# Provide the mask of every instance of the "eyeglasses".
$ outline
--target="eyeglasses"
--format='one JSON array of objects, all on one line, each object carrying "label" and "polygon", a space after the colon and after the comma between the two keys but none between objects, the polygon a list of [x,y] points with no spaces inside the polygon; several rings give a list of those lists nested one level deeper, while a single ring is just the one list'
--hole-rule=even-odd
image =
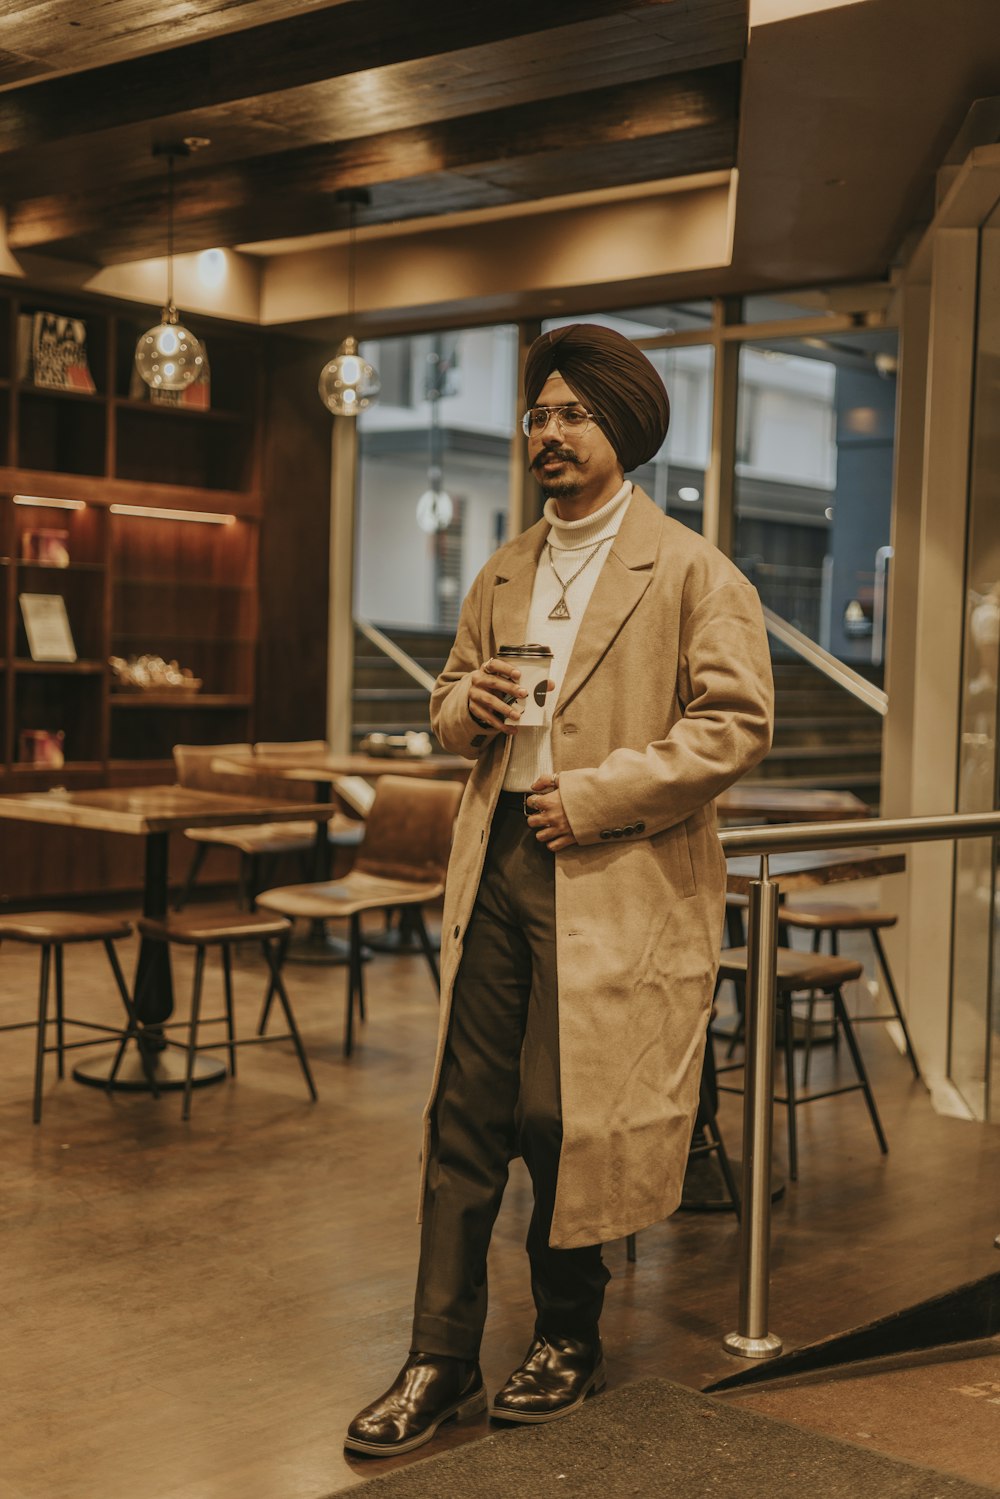
[{"label": "eyeglasses", "polygon": [[552,419],[562,434],[584,432],[596,418],[594,414],[577,405],[570,404],[557,406],[535,406],[526,411],[522,419],[522,429],[525,435],[540,434]]}]

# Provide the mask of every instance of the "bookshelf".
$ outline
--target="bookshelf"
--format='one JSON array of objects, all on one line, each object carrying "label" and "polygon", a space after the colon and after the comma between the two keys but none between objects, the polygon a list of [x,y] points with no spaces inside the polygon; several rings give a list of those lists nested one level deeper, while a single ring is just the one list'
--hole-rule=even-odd
[{"label": "bookshelf", "polygon": [[[132,356],[137,337],[158,312],[75,293],[41,292],[0,284],[0,793],[65,785],[143,784],[172,778],[172,744],[245,741],[253,738],[258,628],[260,493],[260,418],[263,384],[263,339],[257,331],[197,318],[212,369],[208,408],[155,404],[133,377]],[[0,871],[0,901],[47,888],[62,892],[118,884],[107,858],[88,870],[94,850],[69,857],[70,876],[40,869],[41,855],[10,848]],[[36,383],[33,365],[41,313],[71,320],[85,329],[86,371],[72,390]],[[64,603],[76,654],[75,661],[32,660],[20,605],[20,595],[57,595]],[[107,661],[146,653],[177,661],[202,682],[198,693],[119,691]],[[40,736],[63,734],[61,767],[32,760]],[[46,843],[49,864],[60,862],[51,842]]]}]

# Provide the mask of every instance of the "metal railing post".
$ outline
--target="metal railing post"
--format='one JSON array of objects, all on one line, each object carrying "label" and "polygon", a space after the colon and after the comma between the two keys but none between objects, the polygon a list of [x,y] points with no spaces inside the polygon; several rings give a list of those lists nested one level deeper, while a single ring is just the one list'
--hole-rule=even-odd
[{"label": "metal railing post", "polygon": [[740,1303],[738,1331],[726,1335],[723,1341],[726,1350],[745,1358],[767,1359],[782,1352],[782,1340],[768,1331],[774,1048],[775,1031],[778,886],[769,879],[768,855],[762,854],[759,879],[749,884],[747,981],[745,1004],[746,1051],[743,1135]]}]

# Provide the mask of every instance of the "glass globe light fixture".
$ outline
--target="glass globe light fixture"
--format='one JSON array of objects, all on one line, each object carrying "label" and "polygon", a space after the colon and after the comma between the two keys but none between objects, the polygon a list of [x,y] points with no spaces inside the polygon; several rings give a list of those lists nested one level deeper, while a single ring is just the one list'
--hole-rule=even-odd
[{"label": "glass globe light fixture", "polygon": [[206,368],[206,358],[202,343],[180,322],[173,296],[174,227],[174,159],[176,155],[186,156],[199,146],[211,144],[204,139],[192,137],[181,143],[164,148],[154,148],[154,155],[165,155],[167,159],[167,275],[166,300],[161,313],[161,321],[139,336],[135,351],[134,361],[137,372],[151,389],[177,392],[183,390],[196,381]]},{"label": "glass globe light fixture", "polygon": [[200,341],[180,322],[177,310],[171,301],[163,309],[160,323],[141,335],[136,346],[135,363],[140,376],[152,388],[173,391],[183,390],[197,379],[205,368],[205,355]]},{"label": "glass globe light fixture", "polygon": [[374,367],[360,355],[356,337],[348,336],[342,342],[335,357],[324,366],[319,376],[318,391],[324,403],[335,415],[355,417],[377,400],[381,389],[380,377]]}]

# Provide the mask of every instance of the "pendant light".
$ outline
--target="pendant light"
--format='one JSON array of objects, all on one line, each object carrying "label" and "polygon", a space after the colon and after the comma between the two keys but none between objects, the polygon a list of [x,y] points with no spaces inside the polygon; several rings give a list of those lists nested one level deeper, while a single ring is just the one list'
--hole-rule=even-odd
[{"label": "pendant light", "polygon": [[454,502],[443,486],[443,449],[440,424],[440,401],[445,394],[445,389],[452,364],[445,356],[439,345],[428,357],[428,373],[425,385],[425,395],[430,405],[428,487],[417,501],[416,518],[418,527],[427,534],[433,535],[447,530],[454,518]]},{"label": "pendant light", "polygon": [[205,368],[205,356],[201,343],[180,320],[173,298],[174,200],[174,159],[176,154],[189,155],[192,147],[185,143],[167,148],[154,148],[154,155],[166,154],[168,167],[167,239],[167,295],[160,322],[140,336],[135,350],[135,364],[138,372],[147,385],[154,389],[179,392],[194,382]]},{"label": "pendant light", "polygon": [[[376,369],[360,355],[357,338],[350,334],[340,343],[336,356],[323,367],[319,377],[318,388],[321,399],[331,412],[340,416],[357,417],[360,411],[376,403],[381,389],[381,381]],[[344,189],[337,193],[337,200],[347,204],[349,214],[347,315],[352,324],[354,316],[356,247],[355,210],[358,205],[366,205],[371,201],[367,189]]]}]

